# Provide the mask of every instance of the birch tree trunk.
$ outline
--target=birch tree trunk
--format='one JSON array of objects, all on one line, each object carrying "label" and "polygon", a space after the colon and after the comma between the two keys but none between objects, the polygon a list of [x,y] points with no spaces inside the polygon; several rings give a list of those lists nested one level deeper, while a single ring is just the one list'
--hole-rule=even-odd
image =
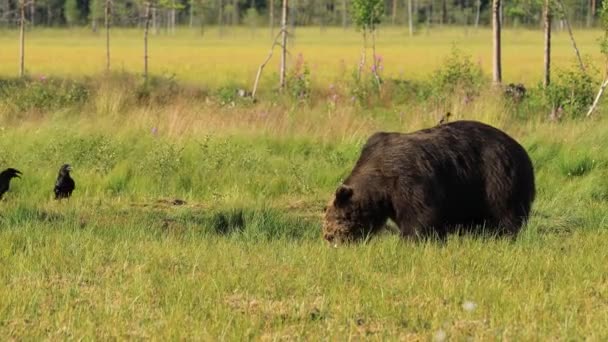
[{"label": "birch tree trunk", "polygon": [[148,2],[146,2],[145,19],[144,28],[144,78],[147,82],[148,78],[148,34],[151,15],[151,4],[148,0]]},{"label": "birch tree trunk", "polygon": [[479,24],[481,8],[481,0],[477,0],[476,13],[475,24],[475,28],[478,28]]},{"label": "birch tree trunk", "polygon": [[288,0],[283,0],[282,6],[281,29],[281,52],[280,75],[280,89],[284,90],[286,82],[286,68],[287,46],[287,18],[288,4]]},{"label": "birch tree trunk", "polygon": [[501,54],[501,25],[500,14],[501,0],[493,0],[492,14],[493,24],[493,81],[495,85],[499,85],[502,81]]},{"label": "birch tree trunk", "polygon": [[106,41],[106,71],[109,72],[110,70],[110,29],[111,7],[111,0],[106,0],[105,3],[105,7],[104,11],[105,15],[105,19]]},{"label": "birch tree trunk", "polygon": [[397,10],[397,0],[392,0],[392,18],[392,25],[395,25]]},{"label": "birch tree trunk", "polygon": [[550,73],[551,51],[551,19],[550,0],[545,0],[544,17],[544,73],[543,84],[545,88],[549,86],[550,82]]},{"label": "birch tree trunk", "polygon": [[412,0],[408,0],[408,17],[409,35],[410,37],[413,36],[414,32],[413,25],[413,17],[412,4]]},{"label": "birch tree trunk", "polygon": [[19,67],[19,77],[23,77],[25,74],[24,68],[25,42],[25,0],[20,0],[19,4],[20,8],[20,34],[19,38],[20,42]]}]

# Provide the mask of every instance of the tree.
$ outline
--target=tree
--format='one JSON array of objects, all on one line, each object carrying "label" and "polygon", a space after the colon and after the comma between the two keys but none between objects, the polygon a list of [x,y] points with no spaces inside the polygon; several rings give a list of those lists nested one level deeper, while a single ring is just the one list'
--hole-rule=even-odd
[{"label": "tree", "polygon": [[545,88],[549,86],[550,82],[550,72],[551,50],[551,22],[552,18],[551,11],[550,0],[545,0],[544,17],[544,36],[545,40],[544,49],[544,73],[543,84]]},{"label": "tree", "polygon": [[371,34],[372,40],[373,72],[377,80],[380,81],[377,72],[377,62],[375,50],[375,32],[377,27],[381,22],[382,17],[384,13],[384,0],[352,0],[352,14],[353,20],[358,29],[362,30],[363,36],[363,49],[362,58],[359,69],[359,76],[360,76],[362,69],[365,64],[365,59],[367,47],[367,37],[368,33]]},{"label": "tree", "polygon": [[287,22],[288,4],[288,0],[283,0],[282,6],[281,29],[281,53],[280,76],[280,88],[282,91],[285,87],[286,81],[286,72],[287,38]]},{"label": "tree", "polygon": [[604,36],[600,43],[600,49],[605,59],[605,65],[604,78],[599,89],[594,101],[586,115],[586,117],[590,117],[594,112],[597,107],[602,96],[605,90],[608,86],[608,1],[603,1],[601,7],[600,11],[600,15],[603,31],[604,29]]},{"label": "tree", "polygon": [[408,0],[408,19],[409,35],[412,36],[413,36],[414,31],[413,28],[413,17],[412,0]]},{"label": "tree", "polygon": [[26,0],[19,0],[20,20],[19,19],[20,25],[20,32],[19,36],[20,44],[19,76],[24,78],[25,74],[24,62],[25,48],[25,14]]},{"label": "tree", "polygon": [[112,0],[105,0],[104,11],[104,18],[106,34],[106,72],[110,72],[110,28],[112,12]]},{"label": "tree", "polygon": [[65,4],[64,13],[65,18],[68,25],[72,26],[78,23],[80,16],[80,12],[78,6],[77,0],[66,0]]},{"label": "tree", "polygon": [[147,82],[148,78],[148,38],[149,26],[151,18],[151,9],[152,5],[150,1],[147,1],[145,5],[144,26],[144,78]]},{"label": "tree", "polygon": [[89,17],[91,21],[91,24],[93,32],[97,32],[98,20],[102,17],[103,9],[103,0],[91,0],[89,3]]},{"label": "tree", "polygon": [[492,12],[493,32],[493,81],[495,85],[499,85],[502,81],[501,58],[501,21],[500,16],[501,0],[493,0]]}]

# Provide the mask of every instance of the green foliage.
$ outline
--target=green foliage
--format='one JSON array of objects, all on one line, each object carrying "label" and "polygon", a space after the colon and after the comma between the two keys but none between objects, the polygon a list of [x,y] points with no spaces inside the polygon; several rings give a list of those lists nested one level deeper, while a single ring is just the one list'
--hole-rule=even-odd
[{"label": "green foliage", "polygon": [[381,23],[382,18],[384,14],[384,0],[352,0],[351,11],[352,18],[356,26],[360,29],[371,32],[375,31],[377,25]]},{"label": "green foliage", "polygon": [[185,86],[178,83],[174,75],[149,75],[146,81],[142,82],[131,78],[127,77],[126,82],[133,83],[132,86],[136,88],[135,93],[135,98],[138,103],[152,103],[158,105],[167,104],[173,102],[176,97],[180,95],[187,95],[193,98],[203,98],[206,94],[203,89],[199,88]]},{"label": "green foliage", "polygon": [[14,80],[6,80],[0,81],[0,102],[5,104],[12,108],[14,112],[22,112],[34,109],[39,110],[54,110],[84,103],[89,97],[90,92],[86,85],[76,82],[42,77],[38,79]]},{"label": "green foliage", "polygon": [[230,83],[222,86],[215,92],[215,96],[220,104],[220,105],[225,106],[233,106],[243,101],[244,99],[243,97],[239,96],[239,92],[242,92],[245,87],[242,86],[235,83]]},{"label": "green foliage", "polygon": [[371,73],[363,72],[365,73],[360,73],[358,68],[355,68],[351,75],[351,81],[349,84],[349,93],[355,101],[361,105],[366,106],[370,105],[374,97],[378,95],[380,90],[378,81],[375,76]]},{"label": "green foliage", "polygon": [[608,2],[606,1],[602,1],[601,9],[600,10],[599,15],[601,20],[601,24],[604,30],[604,36],[602,40],[600,42],[600,50],[606,57],[608,60]]},{"label": "green foliage", "polygon": [[94,20],[100,19],[104,17],[104,14],[105,0],[90,0],[89,3],[89,19]]},{"label": "green foliage", "polygon": [[183,147],[175,146],[177,145],[164,141],[157,141],[150,147],[149,151],[141,161],[139,168],[142,174],[153,174],[158,181],[157,184],[163,184],[170,178],[176,175],[182,164],[182,155]]},{"label": "green foliage", "polygon": [[65,3],[64,12],[64,16],[68,25],[72,26],[75,25],[79,24],[80,18],[80,11],[78,7],[78,3],[77,0],[66,0]]},{"label": "green foliage", "polygon": [[243,23],[248,26],[254,28],[260,25],[261,18],[258,12],[255,8],[248,8],[245,13],[245,14],[243,18]]},{"label": "green foliage", "polygon": [[434,96],[438,99],[448,99],[456,95],[463,97],[470,98],[476,97],[485,81],[483,75],[480,65],[474,64],[470,56],[462,54],[457,48],[453,48],[450,54],[439,68],[434,71],[431,77],[431,86]]},{"label": "green foliage", "polygon": [[560,115],[572,118],[577,118],[583,116],[593,102],[598,83],[589,75],[594,73],[591,63],[587,63],[587,67],[591,69],[586,72],[582,71],[577,65],[565,70],[559,70],[555,74],[557,76],[546,89],[545,94],[548,102],[548,106],[554,110],[560,111]]}]

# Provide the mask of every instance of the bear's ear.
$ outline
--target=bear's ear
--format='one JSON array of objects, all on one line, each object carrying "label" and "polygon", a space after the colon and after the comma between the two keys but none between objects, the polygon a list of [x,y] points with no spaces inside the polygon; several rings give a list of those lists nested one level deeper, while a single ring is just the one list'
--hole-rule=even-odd
[{"label": "bear's ear", "polygon": [[353,192],[353,188],[350,187],[345,185],[341,185],[336,191],[334,204],[338,205],[345,204],[352,198]]}]

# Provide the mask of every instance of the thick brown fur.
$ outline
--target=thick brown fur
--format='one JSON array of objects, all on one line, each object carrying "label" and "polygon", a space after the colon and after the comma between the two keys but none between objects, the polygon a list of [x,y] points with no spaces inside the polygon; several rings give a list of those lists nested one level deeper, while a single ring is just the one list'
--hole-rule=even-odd
[{"label": "thick brown fur", "polygon": [[525,149],[507,134],[491,126],[476,121],[457,121],[407,134],[380,132],[371,136],[363,147],[360,157],[349,176],[337,190],[326,209],[323,230],[324,238],[331,243],[336,243],[364,238],[381,230],[389,218],[396,223],[403,237],[413,238],[434,236],[441,238],[456,232],[489,233],[500,236],[515,236],[527,220],[535,197],[535,185],[533,165]]}]

